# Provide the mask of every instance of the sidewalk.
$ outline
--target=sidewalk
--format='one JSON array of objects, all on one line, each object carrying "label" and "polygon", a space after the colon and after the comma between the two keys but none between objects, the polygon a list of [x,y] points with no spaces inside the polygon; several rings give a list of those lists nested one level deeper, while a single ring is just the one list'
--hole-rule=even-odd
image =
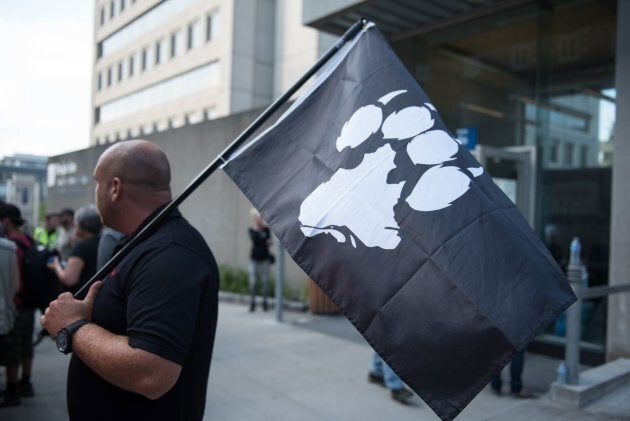
[{"label": "sidewalk", "polygon": [[[416,396],[406,406],[393,401],[385,389],[365,381],[371,349],[345,318],[338,316],[317,316],[306,313],[284,312],[285,322],[275,322],[273,311],[249,313],[246,306],[239,304],[221,303],[216,341],[208,388],[205,420],[297,420],[301,421],[320,420],[438,420],[437,416]],[[460,415],[456,420],[559,420],[584,421],[607,420],[630,420],[630,387],[579,411],[569,410],[553,404],[544,396],[536,400],[520,400],[507,396],[497,397],[486,387]],[[24,399],[20,407],[0,409],[0,419],[4,421],[67,420],[65,400],[65,381],[68,358],[57,352],[51,340],[45,340],[36,349],[34,373],[35,398]],[[544,394],[554,377],[558,361],[540,355],[526,355],[524,382],[532,390]],[[3,374],[0,381],[6,381]]]}]

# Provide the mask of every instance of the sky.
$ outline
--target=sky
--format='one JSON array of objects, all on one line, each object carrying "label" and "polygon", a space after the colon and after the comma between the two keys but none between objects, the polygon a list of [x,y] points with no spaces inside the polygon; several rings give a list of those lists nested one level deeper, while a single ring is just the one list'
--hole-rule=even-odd
[{"label": "sky", "polygon": [[52,156],[89,147],[91,96],[91,77],[93,54],[93,16],[94,2],[90,0],[0,0],[0,84],[0,157],[21,153]]}]

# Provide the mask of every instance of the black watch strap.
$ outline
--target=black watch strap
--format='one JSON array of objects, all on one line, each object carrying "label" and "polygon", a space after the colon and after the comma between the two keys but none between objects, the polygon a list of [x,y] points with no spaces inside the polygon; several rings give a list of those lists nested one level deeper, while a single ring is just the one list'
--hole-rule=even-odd
[{"label": "black watch strap", "polygon": [[88,323],[90,323],[86,320],[84,319],[80,319],[74,322],[73,322],[64,328],[67,332],[70,336],[71,335],[76,332],[79,328]]},{"label": "black watch strap", "polygon": [[55,340],[56,340],[57,349],[61,352],[65,354],[72,352],[72,336],[77,330],[89,322],[85,319],[81,319],[73,322],[59,331]]}]

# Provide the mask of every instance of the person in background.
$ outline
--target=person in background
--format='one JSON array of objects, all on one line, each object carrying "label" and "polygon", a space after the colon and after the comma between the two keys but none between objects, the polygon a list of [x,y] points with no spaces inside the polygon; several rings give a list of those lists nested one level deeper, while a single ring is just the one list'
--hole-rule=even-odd
[{"label": "person in background", "polygon": [[[62,353],[73,353],[68,368],[67,397],[69,418],[79,420],[202,420],[205,407],[207,387],[218,314],[218,293],[219,275],[216,261],[201,234],[185,220],[178,210],[174,209],[101,280],[94,283],[82,301],[65,292],[52,302],[41,320],[42,326],[52,335],[57,335],[57,346]],[[153,143],[143,140],[116,142],[101,155],[94,170],[96,204],[104,224],[132,238],[145,227],[171,200],[169,161],[163,151]]]},{"label": "person in background", "polygon": [[391,398],[401,403],[406,403],[408,399],[412,397],[413,393],[407,388],[398,376],[376,352],[373,352],[368,373],[368,382],[378,384],[385,387],[390,390]]},{"label": "person in background", "polygon": [[99,242],[99,237],[102,227],[102,223],[96,207],[91,206],[81,208],[76,212],[75,223],[75,235],[78,241],[69,256],[65,268],[61,264],[59,258],[55,256],[53,260],[48,266],[57,276],[60,282],[68,288],[70,292],[74,293],[80,289],[96,272],[97,268],[97,253]]},{"label": "person in background", "polygon": [[52,251],[57,247],[59,220],[59,216],[54,213],[48,213],[45,218],[44,226],[37,226],[33,232],[33,237],[37,243],[48,249]]},{"label": "person in background", "polygon": [[250,211],[251,223],[248,232],[252,245],[250,254],[249,277],[249,285],[251,297],[250,304],[250,312],[255,311],[256,303],[255,299],[256,287],[256,281],[260,280],[262,284],[263,303],[262,304],[264,312],[268,310],[267,298],[269,286],[269,277],[270,265],[273,261],[273,255],[268,251],[271,244],[271,236],[270,231],[263,219],[257,210],[253,208]]},{"label": "person in background", "polygon": [[59,214],[59,223],[56,248],[62,261],[65,261],[70,255],[73,248],[74,226],[74,210],[70,208],[64,208]]},{"label": "person in background", "polygon": [[[510,363],[510,393],[514,398],[529,399],[534,399],[538,397],[537,395],[528,390],[523,387],[522,376],[525,359],[525,351],[521,351],[514,355]],[[496,395],[501,396],[502,394],[502,385],[501,372],[491,378],[491,388]]]},{"label": "person in background", "polygon": [[[12,406],[21,404],[21,397],[31,397],[35,394],[31,379],[33,359],[34,308],[24,305],[21,295],[24,283],[23,275],[24,257],[24,251],[21,247],[17,247],[16,254],[20,273],[18,291],[14,296],[14,302],[16,309],[16,316],[13,329],[10,334],[12,343],[9,358],[6,362],[7,386],[1,406]],[[8,203],[0,204],[0,223],[3,227],[6,237],[14,243],[21,243],[30,247],[36,242],[21,230],[25,222],[18,207]],[[21,380],[19,375],[21,367]]]},{"label": "person in background", "polygon": [[[0,223],[0,366],[6,366],[7,383],[11,377],[8,366],[16,364],[12,360],[12,356],[15,352],[14,336],[12,333],[16,316],[16,309],[14,299],[16,293],[19,286],[19,277],[17,255],[17,246],[12,242],[4,237],[4,231]],[[18,396],[8,394],[0,403],[0,407],[18,405],[21,400]],[[7,384],[7,390],[11,387]],[[12,378],[13,382],[18,379]]]},{"label": "person in background", "polygon": [[115,247],[124,236],[122,233],[105,226],[102,231],[100,236],[100,240],[98,245],[97,258],[97,270],[104,266],[114,254]]},{"label": "person in background", "polygon": [[563,270],[565,269],[566,262],[563,256],[562,248],[560,247],[558,238],[559,236],[557,225],[549,224],[544,227],[544,241],[549,251],[552,256]]}]

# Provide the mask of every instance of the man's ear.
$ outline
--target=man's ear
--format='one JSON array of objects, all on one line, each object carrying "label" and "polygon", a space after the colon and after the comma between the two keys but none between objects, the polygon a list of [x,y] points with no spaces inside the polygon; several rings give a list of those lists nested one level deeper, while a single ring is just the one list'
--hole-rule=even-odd
[{"label": "man's ear", "polygon": [[116,201],[120,199],[122,194],[122,182],[119,177],[114,177],[111,182],[110,187],[110,194],[112,201]]}]

